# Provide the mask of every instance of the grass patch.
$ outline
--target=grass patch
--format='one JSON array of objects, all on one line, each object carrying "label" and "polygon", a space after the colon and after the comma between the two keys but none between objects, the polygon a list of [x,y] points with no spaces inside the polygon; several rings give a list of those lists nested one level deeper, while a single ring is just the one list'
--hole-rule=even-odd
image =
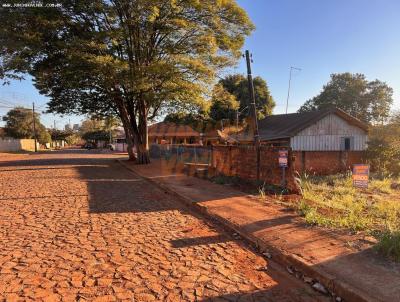
[{"label": "grass patch", "polygon": [[396,231],[397,232],[385,232],[381,234],[380,233],[378,244],[377,242],[376,248],[380,253],[394,260],[395,261],[400,262],[400,232]]},{"label": "grass patch", "polygon": [[356,232],[363,231],[377,237],[379,241],[377,248],[382,253],[400,261],[400,190],[393,189],[393,184],[400,181],[396,178],[372,178],[368,189],[355,189],[352,184],[351,174],[345,174],[326,176],[316,176],[304,175],[301,180],[303,192],[303,196],[297,207],[298,212],[304,217],[307,223],[327,227],[343,229],[348,229]]}]

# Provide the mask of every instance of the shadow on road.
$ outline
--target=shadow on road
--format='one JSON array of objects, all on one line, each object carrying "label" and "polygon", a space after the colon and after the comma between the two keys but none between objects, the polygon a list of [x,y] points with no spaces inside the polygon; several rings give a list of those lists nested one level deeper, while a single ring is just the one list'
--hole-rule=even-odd
[{"label": "shadow on road", "polygon": [[[16,173],[20,170],[30,171],[57,170],[74,170],[80,175],[76,178],[69,177],[73,181],[85,182],[87,188],[88,210],[90,214],[101,214],[172,211],[177,210],[184,214],[188,214],[203,219],[199,214],[193,213],[180,203],[169,196],[162,194],[158,188],[134,174],[118,163],[112,158],[96,153],[89,157],[90,152],[83,150],[74,151],[68,150],[67,152],[59,151],[51,154],[30,156],[29,160],[0,161],[0,173]],[[214,297],[202,300],[203,301],[283,301],[281,294],[287,292],[296,293],[297,297],[289,298],[284,301],[317,301],[314,296],[308,296],[309,292],[304,290],[304,287],[295,280],[291,280],[286,274],[274,269],[269,269],[267,273],[273,280],[267,289],[249,292],[248,290],[220,295],[216,293]],[[183,234],[181,238],[169,241],[173,249],[183,249],[195,246],[202,246],[227,242],[234,240],[216,227],[217,235],[194,237],[192,233]],[[249,249],[243,241],[235,241],[239,246]],[[48,197],[66,197],[55,194]],[[54,178],[60,178],[59,172]],[[75,193],[71,191],[69,197]],[[34,177],[40,177],[39,173]],[[47,174],[47,178],[52,177]],[[323,297],[322,301],[326,301]]]}]

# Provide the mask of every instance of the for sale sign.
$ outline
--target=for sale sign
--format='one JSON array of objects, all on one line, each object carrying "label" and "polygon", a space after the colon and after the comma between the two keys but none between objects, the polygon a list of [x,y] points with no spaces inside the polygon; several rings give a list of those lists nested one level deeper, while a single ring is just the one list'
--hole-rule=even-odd
[{"label": "for sale sign", "polygon": [[284,167],[284,168],[288,167],[288,150],[280,150],[279,153],[279,167]]},{"label": "for sale sign", "polygon": [[368,188],[369,176],[369,165],[361,164],[356,164],[354,165],[353,166],[353,171],[352,175],[353,181],[353,186],[359,188]]}]

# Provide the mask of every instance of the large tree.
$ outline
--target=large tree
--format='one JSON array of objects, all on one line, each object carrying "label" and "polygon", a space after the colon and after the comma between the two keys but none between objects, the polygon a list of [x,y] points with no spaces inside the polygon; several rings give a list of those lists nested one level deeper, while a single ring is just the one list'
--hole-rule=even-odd
[{"label": "large tree", "polygon": [[[227,116],[223,118],[231,119],[233,113],[236,109],[237,105],[234,104],[233,100],[235,100],[239,103],[237,108],[241,113],[240,118],[247,116],[248,108],[250,101],[250,96],[248,86],[248,78],[240,74],[235,74],[233,75],[229,75],[219,81],[215,88],[216,94],[214,94],[214,110],[219,112],[224,108],[228,106]],[[275,102],[270,92],[266,81],[260,77],[254,77],[253,82],[255,93],[255,98],[258,118],[262,119],[271,114],[275,106]],[[225,91],[233,97],[233,99],[228,97],[228,95],[221,92],[218,86],[222,87]],[[217,98],[219,94],[222,98]],[[218,107],[222,104],[222,108]],[[215,104],[215,102],[219,103],[221,104]]]},{"label": "large tree", "polygon": [[3,118],[6,123],[5,128],[5,132],[7,136],[20,139],[31,139],[35,137],[34,133],[34,129],[33,125],[35,120],[36,138],[38,139],[39,143],[44,144],[50,142],[51,138],[44,125],[40,121],[40,116],[38,113],[32,114],[32,110],[25,108],[19,107],[10,110]]},{"label": "large tree", "polygon": [[240,104],[236,97],[227,91],[222,84],[218,84],[214,87],[213,91],[210,110],[209,114],[212,119],[216,121],[226,120],[233,121],[235,120],[237,110],[239,110]]},{"label": "large tree", "polygon": [[305,103],[299,110],[299,112],[305,112],[312,111],[334,106],[339,108],[347,112],[357,118],[367,123],[383,123],[389,116],[390,112],[390,108],[393,102],[393,90],[385,83],[378,80],[371,81],[367,81],[366,77],[362,74],[340,73],[342,74],[332,74],[329,82],[325,85],[319,94]]},{"label": "large tree", "polygon": [[89,1],[65,0],[61,8],[25,8],[1,9],[0,14],[0,77],[14,78],[29,72],[33,77],[37,88],[52,99],[48,105],[50,111],[65,114],[72,113],[106,115],[116,114],[121,120],[127,136],[130,158],[135,159],[131,147],[136,146],[139,163],[149,163],[147,126],[148,121],[170,106],[187,102],[200,102],[218,71],[233,64],[238,60],[245,36],[251,33],[253,26],[244,10],[239,7],[234,0],[179,0],[97,0]]},{"label": "large tree", "polygon": [[395,112],[390,117],[387,123],[372,126],[370,130],[367,153],[367,156],[373,170],[386,174],[400,175],[400,112]]}]

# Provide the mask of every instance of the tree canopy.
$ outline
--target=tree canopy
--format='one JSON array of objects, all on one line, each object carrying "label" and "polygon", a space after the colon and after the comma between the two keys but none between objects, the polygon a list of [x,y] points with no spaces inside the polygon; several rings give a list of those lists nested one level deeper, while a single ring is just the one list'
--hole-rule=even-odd
[{"label": "tree canopy", "polygon": [[2,118],[6,123],[5,127],[5,131],[6,135],[13,138],[24,139],[30,139],[34,138],[33,121],[35,120],[36,135],[39,143],[44,144],[50,142],[51,138],[44,125],[40,121],[40,115],[37,113],[33,116],[31,109],[21,107],[17,107],[11,110]]},{"label": "tree canopy", "polygon": [[75,133],[71,130],[66,130],[50,129],[49,132],[52,140],[64,140],[66,141],[69,137],[73,135]]},{"label": "tree canopy", "polygon": [[303,112],[312,111],[334,106],[345,111],[364,122],[369,123],[382,123],[388,119],[390,112],[390,108],[393,102],[393,90],[385,83],[378,80],[371,81],[367,81],[365,75],[361,74],[342,73],[340,74],[332,74],[329,82],[323,86],[322,92],[313,98],[307,101],[298,111]]},{"label": "tree canopy", "polygon": [[[237,101],[238,103],[238,110],[243,113],[240,114],[241,119],[246,116],[248,111],[246,107],[248,107],[250,98],[248,87],[248,78],[240,74],[236,74],[232,75],[229,75],[219,81],[216,87],[221,86],[229,95],[223,94],[219,101],[222,100],[227,100],[221,103],[222,107],[226,107],[227,104],[232,104],[228,106],[232,108],[233,104],[233,99]],[[275,102],[270,92],[266,81],[260,77],[255,77],[253,80],[258,118],[262,119],[269,115],[271,115],[275,106]],[[228,110],[225,118],[230,119],[231,114],[231,110]],[[232,99],[227,96],[230,95],[235,98]],[[219,111],[217,105],[215,110]]]},{"label": "tree canopy", "polygon": [[210,119],[209,115],[205,111],[201,111],[197,113],[177,112],[168,114],[164,119],[164,122],[185,125],[189,125],[195,130],[202,133],[206,132],[214,128],[216,124],[214,120]]},{"label": "tree canopy", "polygon": [[87,141],[107,141],[107,143],[110,139],[110,132],[103,130],[94,130],[96,131],[91,131],[87,132],[82,135],[82,138]]},{"label": "tree canopy", "polygon": [[388,123],[376,125],[371,127],[368,144],[367,155],[371,165],[374,170],[385,174],[400,175],[400,112],[395,112],[390,117]]},{"label": "tree canopy", "polygon": [[64,114],[73,113],[106,115],[115,114],[121,119],[126,133],[131,159],[133,159],[132,147],[136,144],[139,164],[149,162],[148,150],[147,122],[172,105],[201,102],[217,72],[234,64],[240,56],[245,37],[254,29],[246,13],[234,0],[215,1],[211,0],[190,0],[186,1],[164,0],[97,0],[85,2],[66,0],[61,8],[26,8],[1,9],[0,14],[0,76],[6,79],[19,77],[26,72],[31,74],[39,91],[50,97],[49,111]]},{"label": "tree canopy", "polygon": [[236,97],[227,91],[225,89],[222,84],[217,84],[214,88],[211,101],[212,103],[209,114],[211,118],[215,121],[220,121],[226,119],[233,122],[236,118],[236,111],[240,109],[240,104]]}]

